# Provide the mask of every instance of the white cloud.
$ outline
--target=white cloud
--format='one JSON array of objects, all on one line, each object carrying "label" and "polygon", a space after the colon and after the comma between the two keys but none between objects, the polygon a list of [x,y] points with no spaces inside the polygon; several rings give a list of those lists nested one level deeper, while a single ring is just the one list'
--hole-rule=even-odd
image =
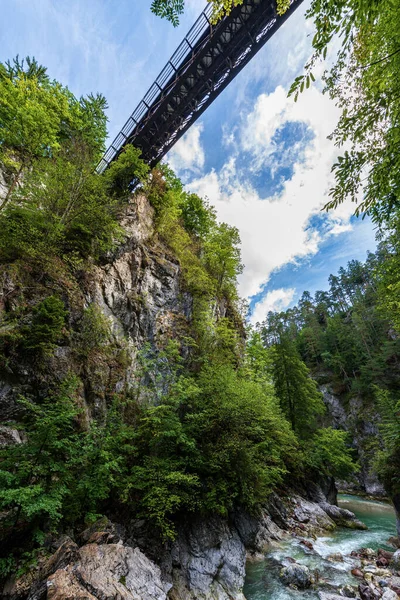
[{"label": "white cloud", "polygon": [[205,157],[200,138],[203,128],[203,124],[194,124],[184,136],[180,139],[169,153],[168,156],[168,162],[173,170],[180,171],[189,170],[199,175],[204,166]]},{"label": "white cloud", "polygon": [[283,311],[288,307],[293,300],[296,289],[292,288],[280,288],[268,292],[264,298],[259,302],[257,304],[250,318],[250,323],[255,324],[264,320],[269,311]]},{"label": "white cloud", "polygon": [[[339,210],[328,213],[328,222],[322,231],[308,226],[311,215],[318,214],[329,198],[329,190],[333,182],[331,167],[338,151],[327,137],[334,127],[338,117],[338,108],[315,87],[302,94],[296,104],[287,96],[285,91],[280,85],[271,95],[263,94],[259,96],[251,113],[243,120],[239,135],[237,158],[231,156],[224,167],[218,173],[213,171],[191,182],[187,187],[203,196],[207,196],[216,207],[220,219],[238,227],[242,242],[242,256],[245,268],[240,280],[240,292],[242,296],[249,297],[256,295],[268,281],[272,272],[286,264],[316,253],[324,238],[350,229],[349,219],[355,206],[341,206]],[[301,157],[295,162],[292,177],[284,182],[282,192],[271,197],[264,198],[248,184],[242,181],[237,174],[236,164],[241,158],[240,152],[247,151],[253,156],[253,167],[257,169],[264,163],[271,166],[272,139],[276,131],[289,121],[300,121],[312,129],[314,137],[301,152]]]}]

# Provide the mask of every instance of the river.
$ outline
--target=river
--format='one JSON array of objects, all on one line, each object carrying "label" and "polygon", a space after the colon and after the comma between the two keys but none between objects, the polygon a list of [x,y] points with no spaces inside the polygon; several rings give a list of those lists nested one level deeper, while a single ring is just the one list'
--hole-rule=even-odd
[{"label": "river", "polygon": [[[328,583],[344,585],[348,583],[355,584],[355,578],[349,573],[354,564],[353,559],[348,557],[352,550],[356,550],[362,547],[393,549],[386,545],[386,540],[390,537],[396,535],[396,522],[394,512],[391,506],[385,502],[367,500],[359,497],[347,495],[340,495],[338,499],[339,506],[350,510],[368,526],[368,530],[362,531],[342,528],[338,528],[333,532],[312,542],[315,552],[310,552],[303,546],[299,544],[299,540],[291,538],[281,543],[278,547],[267,554],[264,560],[248,563],[244,593],[247,600],[313,600],[318,598],[318,591],[310,591],[302,592],[289,589],[280,582],[279,575],[282,563],[285,563],[285,557],[292,557],[299,563],[307,566],[312,569],[318,569],[321,575]],[[332,562],[327,560],[327,556],[337,553],[343,554],[344,562]]]}]

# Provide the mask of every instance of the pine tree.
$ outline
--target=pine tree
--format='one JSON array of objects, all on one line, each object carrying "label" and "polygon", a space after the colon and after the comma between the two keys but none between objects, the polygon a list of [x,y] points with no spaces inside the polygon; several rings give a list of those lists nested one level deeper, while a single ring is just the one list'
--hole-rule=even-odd
[{"label": "pine tree", "polygon": [[272,351],[273,359],[273,376],[276,393],[283,411],[290,422],[294,431],[302,438],[315,427],[316,417],[324,412],[324,405],[316,384],[309,376],[309,370],[298,354],[295,344],[286,335],[282,334],[279,343],[275,345]]}]

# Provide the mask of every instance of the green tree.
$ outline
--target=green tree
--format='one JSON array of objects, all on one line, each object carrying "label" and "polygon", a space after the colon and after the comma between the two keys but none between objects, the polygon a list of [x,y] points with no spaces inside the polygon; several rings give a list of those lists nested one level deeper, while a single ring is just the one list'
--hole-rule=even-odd
[{"label": "green tree", "polygon": [[375,467],[384,486],[396,509],[398,534],[400,535],[400,427],[400,402],[397,394],[391,393],[387,390],[376,388],[376,396],[382,420],[381,419],[380,431],[383,442],[383,447],[377,453],[375,463]]},{"label": "green tree", "polygon": [[315,427],[317,416],[323,414],[325,410],[321,395],[315,381],[311,379],[308,368],[299,356],[294,343],[286,335],[282,335],[279,343],[272,348],[273,376],[276,393],[283,411],[290,422],[294,431],[301,437],[307,436]]},{"label": "green tree", "polygon": [[[179,25],[179,17],[184,13],[185,0],[153,0],[151,7],[152,12],[158,16],[165,18],[175,26]],[[207,1],[213,5],[213,21],[215,22],[229,14],[234,7],[242,4],[244,0],[209,0]],[[290,7],[290,0],[277,0],[276,4],[278,14],[283,15]]]},{"label": "green tree", "polygon": [[306,16],[314,21],[316,31],[313,41],[314,55],[306,67],[306,72],[296,79],[290,91],[297,98],[298,93],[311,84],[313,66],[321,57],[325,58],[334,39],[340,39],[341,44],[335,64],[325,76],[326,90],[343,112],[332,135],[335,145],[348,147],[333,166],[336,180],[327,209],[334,207],[348,198],[357,203],[361,194],[363,199],[356,209],[356,214],[370,213],[379,222],[399,206],[400,161],[398,157],[400,101],[399,85],[400,61],[400,50],[398,42],[398,32],[400,24],[400,6],[391,0],[328,0],[324,2],[313,0]]},{"label": "green tree", "polygon": [[8,523],[11,531],[24,522],[35,528],[40,528],[47,519],[54,525],[63,518],[63,503],[71,485],[73,475],[68,468],[78,450],[78,442],[74,424],[78,412],[74,399],[77,382],[73,377],[64,382],[58,394],[47,398],[41,405],[26,399],[21,399],[26,411],[26,428],[27,442],[7,447],[1,450],[0,477],[0,507],[6,511]]},{"label": "green tree", "polygon": [[238,229],[225,223],[222,223],[213,229],[205,241],[203,251],[205,267],[215,280],[217,285],[217,294],[221,294],[236,296],[236,288],[237,276],[242,272],[243,266],[241,263],[240,250],[240,239]]},{"label": "green tree", "polygon": [[65,322],[67,312],[61,299],[54,296],[49,296],[37,305],[33,310],[31,323],[22,327],[21,332],[22,340],[21,338],[22,347],[29,352],[34,352],[38,351],[44,354],[51,353],[57,343],[60,339]]},{"label": "green tree", "polygon": [[309,442],[304,445],[304,453],[306,466],[318,474],[322,474],[339,479],[345,479],[358,470],[358,465],[353,459],[351,450],[348,443],[349,433],[328,427],[316,431]]},{"label": "green tree", "polygon": [[65,140],[78,136],[90,150],[94,163],[99,159],[103,150],[106,131],[106,118],[104,112],[106,101],[102,95],[83,97],[77,100],[67,88],[62,87],[58,82],[51,81],[46,73],[46,69],[38,64],[34,59],[27,59],[26,66],[16,58],[13,63],[0,64],[0,160],[6,167],[9,173],[10,185],[6,196],[1,205],[0,210],[6,206],[21,178],[22,173],[26,171],[36,159],[56,155]]}]

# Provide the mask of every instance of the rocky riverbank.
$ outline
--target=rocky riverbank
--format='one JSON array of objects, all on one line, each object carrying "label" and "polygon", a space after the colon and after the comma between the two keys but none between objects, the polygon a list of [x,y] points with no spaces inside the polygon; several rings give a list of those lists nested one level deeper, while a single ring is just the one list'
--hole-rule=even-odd
[{"label": "rocky riverbank", "polygon": [[[9,579],[1,597],[8,600],[72,600],[76,598],[90,600],[192,600],[244,600],[243,590],[246,560],[255,560],[281,540],[293,536],[303,542],[306,549],[312,550],[312,540],[340,525],[361,529],[365,527],[351,512],[328,503],[325,499],[319,504],[296,494],[283,497],[272,495],[258,518],[242,513],[236,513],[226,520],[218,517],[188,521],[178,525],[178,535],[174,542],[164,543],[154,537],[142,521],[135,520],[121,526],[104,519],[83,532],[75,539],[65,536],[47,541],[47,554],[40,557],[36,566],[22,576]],[[295,585],[295,580],[288,579],[288,585]]]},{"label": "rocky riverbank", "polygon": [[358,516],[365,519],[368,524],[368,530],[352,531],[341,528],[314,538],[308,535],[303,538],[294,532],[273,549],[261,561],[249,565],[245,592],[247,600],[298,600],[338,600],[343,597],[354,598],[358,600],[396,600],[400,591],[398,585],[400,581],[400,551],[396,549],[399,542],[398,538],[389,537],[395,530],[395,516],[390,505],[380,502],[371,502],[361,498],[351,497],[340,497],[340,503],[352,507]]}]

